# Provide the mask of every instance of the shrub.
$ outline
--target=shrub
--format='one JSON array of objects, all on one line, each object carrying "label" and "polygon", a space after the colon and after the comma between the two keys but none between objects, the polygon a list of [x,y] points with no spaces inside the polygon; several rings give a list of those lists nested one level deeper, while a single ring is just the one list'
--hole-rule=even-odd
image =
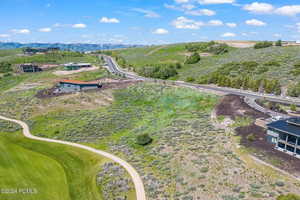
[{"label": "shrub", "polygon": [[193,77],[187,77],[186,80],[186,82],[194,82],[195,80],[195,78]]},{"label": "shrub", "polygon": [[213,45],[208,48],[208,52],[212,53],[216,55],[219,55],[227,53],[229,50],[229,46],[226,44],[215,44]]},{"label": "shrub", "polygon": [[143,135],[138,135],[136,139],[137,144],[144,146],[151,143],[153,140],[148,134],[141,134]]},{"label": "shrub", "polygon": [[277,181],[275,184],[277,186],[282,187],[286,184],[282,181]]},{"label": "shrub", "polygon": [[282,46],[282,42],[283,41],[280,40],[276,41],[275,46]]},{"label": "shrub", "polygon": [[294,112],[297,111],[297,108],[295,104],[291,104],[290,106],[290,110]]},{"label": "shrub", "polygon": [[254,48],[256,49],[267,48],[273,46],[273,42],[265,41],[261,42],[259,42],[255,44]]},{"label": "shrub", "polygon": [[201,173],[207,173],[209,170],[209,168],[207,167],[202,167],[200,170]]},{"label": "shrub", "polygon": [[300,200],[300,196],[295,194],[288,194],[286,195],[281,195],[276,199],[279,200]]},{"label": "shrub", "polygon": [[176,76],[178,73],[175,68],[176,67],[171,64],[160,64],[162,65],[158,65],[149,67],[142,67],[142,68],[138,70],[138,73],[143,76],[148,77],[162,79],[167,79],[171,77]]},{"label": "shrub", "polygon": [[12,70],[12,64],[8,62],[0,62],[0,73],[5,73],[13,71]]},{"label": "shrub", "polygon": [[296,84],[289,85],[288,89],[287,94],[292,97],[299,97],[300,95],[300,82],[299,82]]},{"label": "shrub", "polygon": [[185,62],[187,64],[194,64],[198,63],[201,59],[200,55],[196,52],[191,55],[192,56],[187,57],[187,58]]},{"label": "shrub", "polygon": [[254,134],[251,134],[247,136],[247,140],[251,142],[253,142],[257,139],[256,138]]}]

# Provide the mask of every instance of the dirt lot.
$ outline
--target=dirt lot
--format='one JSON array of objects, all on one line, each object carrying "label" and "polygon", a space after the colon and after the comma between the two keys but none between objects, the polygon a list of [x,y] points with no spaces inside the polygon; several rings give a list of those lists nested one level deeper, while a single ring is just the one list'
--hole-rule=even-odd
[{"label": "dirt lot", "polygon": [[[109,89],[121,89],[126,88],[131,85],[135,84],[142,81],[129,80],[125,80],[109,79],[105,78],[107,79],[103,79],[97,80],[102,83],[102,88],[89,90],[83,92],[101,91]],[[37,94],[36,97],[43,99],[44,98],[50,98],[59,96],[68,95],[68,93],[54,93],[54,92],[57,87],[58,86],[55,86],[49,89],[40,90]]]},{"label": "dirt lot", "polygon": [[66,71],[57,71],[53,72],[54,75],[61,76],[69,75],[82,72],[91,71],[97,70],[100,68],[98,67],[94,66],[92,67],[86,68],[82,68],[78,70]]},{"label": "dirt lot", "polygon": [[[296,175],[300,175],[300,160],[284,153],[279,151],[275,150],[273,145],[272,145],[266,141],[266,130],[252,123],[251,125],[244,127],[239,127],[235,129],[237,135],[241,137],[241,145],[242,145],[252,150],[256,157],[257,157],[278,167],[292,173]],[[220,104],[216,108],[216,112],[217,116],[226,116],[234,119],[237,117],[250,117],[254,119],[263,117],[264,118],[268,116],[251,108],[244,102],[242,97],[233,95],[228,95],[223,98]],[[249,135],[252,135],[256,138],[253,140],[249,140]]]}]

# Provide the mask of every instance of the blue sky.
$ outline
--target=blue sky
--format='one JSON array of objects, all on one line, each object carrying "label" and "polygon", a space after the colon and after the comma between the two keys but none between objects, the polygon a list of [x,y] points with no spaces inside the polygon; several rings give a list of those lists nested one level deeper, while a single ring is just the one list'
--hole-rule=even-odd
[{"label": "blue sky", "polygon": [[83,0],[0,0],[0,41],[33,42],[96,43],[152,44],[154,44],[210,40],[275,40],[279,39],[288,40],[300,40],[300,0],[264,0],[260,1],[242,0]]}]

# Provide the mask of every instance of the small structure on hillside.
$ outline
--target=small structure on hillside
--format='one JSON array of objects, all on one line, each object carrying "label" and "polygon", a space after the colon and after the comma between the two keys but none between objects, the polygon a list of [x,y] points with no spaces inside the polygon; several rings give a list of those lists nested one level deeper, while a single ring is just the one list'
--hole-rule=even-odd
[{"label": "small structure on hillside", "polygon": [[300,158],[300,118],[288,118],[290,119],[286,119],[280,120],[267,124],[268,131],[267,132],[267,141],[273,144],[276,145],[276,149],[297,157]]},{"label": "small structure on hillside", "polygon": [[59,81],[58,88],[53,92],[58,93],[67,93],[78,92],[88,90],[101,88],[102,86],[103,85],[98,82],[94,81],[95,82],[88,82],[73,80],[61,80],[63,81]]},{"label": "small structure on hillside", "polygon": [[78,69],[91,67],[93,66],[89,63],[67,63],[69,64],[64,64],[65,71],[66,70],[70,71],[73,70],[78,70]]},{"label": "small structure on hillside", "polygon": [[19,65],[19,67],[20,71],[26,73],[41,72],[42,70],[38,65],[30,63],[27,63]]},{"label": "small structure on hillside", "polygon": [[41,48],[34,48],[28,47],[23,49],[24,54],[30,55],[39,54],[43,54],[51,52],[59,51],[60,49],[59,47],[55,47]]}]

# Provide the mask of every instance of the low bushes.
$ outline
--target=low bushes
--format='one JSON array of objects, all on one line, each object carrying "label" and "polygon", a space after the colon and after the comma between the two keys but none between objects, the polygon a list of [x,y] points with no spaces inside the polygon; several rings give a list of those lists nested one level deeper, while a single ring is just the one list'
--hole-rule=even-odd
[{"label": "low bushes", "polygon": [[273,42],[265,41],[261,42],[259,42],[255,44],[254,48],[256,49],[267,48],[273,46]]},{"label": "low bushes", "polygon": [[178,73],[176,69],[177,67],[178,69],[178,65],[168,64],[158,64],[160,65],[146,67],[142,67],[142,68],[138,70],[138,73],[143,76],[148,77],[162,79],[167,79],[171,77],[176,76]]},{"label": "low bushes", "polygon": [[136,143],[140,145],[144,146],[151,143],[153,139],[147,134],[140,134],[142,135],[138,135],[136,139]]},{"label": "low bushes", "polygon": [[185,63],[186,64],[194,64],[198,63],[201,59],[200,55],[198,55],[200,54],[196,52],[194,53],[190,56],[187,57]]},{"label": "low bushes", "polygon": [[5,73],[13,71],[12,66],[12,64],[8,62],[0,62],[0,73]]},{"label": "low bushes", "polygon": [[218,55],[226,53],[229,51],[229,46],[226,44],[220,44],[213,41],[209,42],[193,43],[191,43],[187,44],[185,47],[186,50],[190,52],[207,52],[212,53],[216,55]]},{"label": "low bushes", "polygon": [[300,196],[295,194],[288,194],[286,195],[281,195],[276,199],[279,200],[300,200]]},{"label": "low bushes", "polygon": [[293,84],[291,84],[288,88],[287,94],[292,97],[299,97],[300,95],[300,82]]}]

